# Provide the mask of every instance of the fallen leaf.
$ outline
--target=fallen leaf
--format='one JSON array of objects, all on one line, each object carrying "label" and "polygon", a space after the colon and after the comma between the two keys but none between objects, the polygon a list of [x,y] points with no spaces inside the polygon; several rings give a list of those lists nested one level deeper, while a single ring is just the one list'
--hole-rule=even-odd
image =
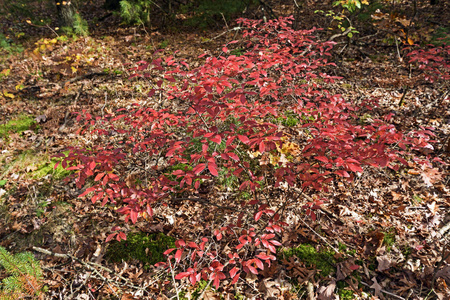
[{"label": "fallen leaf", "polygon": [[381,285],[378,284],[376,277],[373,277],[372,280],[374,283],[369,287],[375,290],[375,294],[376,296],[380,296],[381,295],[381,291],[382,289]]},{"label": "fallen leaf", "polygon": [[333,279],[327,287],[323,286],[320,287],[318,291],[319,294],[318,299],[319,300],[331,300],[335,298],[333,295],[334,295],[334,291],[336,287],[336,280]]},{"label": "fallen leaf", "polygon": [[383,271],[389,269],[391,265],[391,261],[387,255],[382,255],[384,256],[379,256],[376,258],[378,262],[378,271]]}]

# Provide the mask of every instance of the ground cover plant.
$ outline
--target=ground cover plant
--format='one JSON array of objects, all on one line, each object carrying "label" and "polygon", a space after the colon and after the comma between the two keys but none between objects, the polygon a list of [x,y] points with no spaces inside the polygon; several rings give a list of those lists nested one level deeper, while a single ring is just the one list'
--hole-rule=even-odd
[{"label": "ground cover plant", "polygon": [[[327,85],[340,78],[325,73],[335,65],[328,61],[334,42],[316,42],[312,30],[294,31],[290,26],[292,17],[265,22],[242,19],[238,22],[243,28],[243,40],[227,42],[218,57],[207,57],[201,66],[191,69],[187,63],[172,56],[139,62],[131,77],[158,78],[152,85],[149,97],[159,97],[179,103],[175,110],[161,110],[135,105],[98,118],[83,111],[76,119],[82,123],[81,133],[97,136],[96,144],[85,148],[70,148],[70,153],[62,161],[63,167],[76,172],[74,177],[78,188],[87,187],[80,197],[87,196],[92,203],[111,204],[133,224],[140,218],[153,218],[155,208],[176,201],[198,201],[213,209],[230,211],[204,228],[202,236],[187,235],[175,242],[176,247],[166,251],[167,261],[155,264],[175,274],[174,280],[188,279],[193,286],[202,279],[209,281],[217,290],[222,285],[236,284],[247,274],[258,274],[275,262],[280,233],[288,226],[285,211],[300,205],[312,219],[316,220],[316,212],[327,199],[320,192],[328,193],[328,185],[341,180],[352,182],[372,167],[385,167],[396,171],[409,164],[431,165],[431,157],[415,158],[417,152],[432,148],[433,133],[431,128],[421,127],[409,132],[402,132],[389,122],[393,115],[372,116],[370,121],[360,122],[361,117],[377,106],[376,101],[369,99],[358,106],[327,90]],[[232,193],[251,192],[250,199],[235,198],[219,202],[199,194],[203,184],[215,186],[222,172],[226,176],[238,176],[238,184],[230,189]],[[293,134],[272,120],[285,115],[286,110],[298,120]],[[117,228],[106,239],[126,239],[124,232]],[[247,50],[238,57],[228,53],[235,44]],[[281,196],[282,201],[274,201],[261,193]],[[131,167],[136,164],[149,166],[142,170],[132,171]],[[190,167],[173,169],[181,163]]]}]

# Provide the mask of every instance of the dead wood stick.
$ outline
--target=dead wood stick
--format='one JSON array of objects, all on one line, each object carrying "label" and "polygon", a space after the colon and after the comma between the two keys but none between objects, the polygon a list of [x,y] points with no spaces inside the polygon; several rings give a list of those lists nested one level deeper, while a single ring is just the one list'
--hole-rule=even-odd
[{"label": "dead wood stick", "polygon": [[182,198],[172,198],[171,200],[177,201],[181,201],[185,200],[190,201],[211,205],[224,210],[229,210],[241,212],[242,211],[236,208],[226,206],[222,206],[211,202],[206,199],[202,198],[196,198],[184,197]]},{"label": "dead wood stick", "polygon": [[[387,291],[383,289],[380,290],[380,291],[385,294],[393,297],[397,299],[406,300],[406,299],[402,297]],[[370,288],[370,285],[362,281],[360,283],[365,286]]]},{"label": "dead wood stick", "polygon": [[[103,280],[114,283],[114,284],[119,285],[114,280],[104,277],[95,267],[100,268],[112,274],[118,273],[108,268],[93,262],[85,262],[74,256],[69,254],[56,253],[49,250],[38,247],[33,246],[32,248],[34,251],[60,258],[72,259],[78,262],[87,268],[95,273]],[[120,275],[115,275],[127,283],[123,284],[128,287],[141,290],[146,292],[146,289],[138,286],[133,285],[128,279]]]}]

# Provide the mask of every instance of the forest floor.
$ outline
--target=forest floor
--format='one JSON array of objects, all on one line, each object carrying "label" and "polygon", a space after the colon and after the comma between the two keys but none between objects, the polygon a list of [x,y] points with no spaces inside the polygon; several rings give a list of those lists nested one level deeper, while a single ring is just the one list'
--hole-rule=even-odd
[{"label": "forest floor", "polygon": [[[136,224],[125,224],[113,206],[94,204],[88,199],[77,197],[83,192],[72,182],[63,180],[70,173],[61,167],[53,168],[58,160],[54,156],[69,147],[93,142],[77,133],[79,127],[73,111],[102,115],[133,104],[154,105],[148,97],[149,88],[145,79],[130,80],[130,67],[141,61],[151,61],[155,50],[162,49],[164,54],[175,54],[194,66],[200,64],[199,54],[219,55],[223,44],[240,37],[234,31],[226,32],[235,25],[232,21],[225,25],[219,19],[217,28],[205,30],[143,28],[122,25],[118,16],[111,16],[96,24],[95,19],[107,14],[98,0],[83,9],[92,31],[88,37],[55,37],[47,28],[23,27],[28,38],[23,44],[24,52],[4,55],[0,60],[0,245],[12,253],[30,251],[38,258],[44,273],[45,299],[194,299],[201,294],[204,299],[232,299],[240,297],[270,299],[450,299],[450,172],[450,100],[447,81],[426,82],[417,67],[407,63],[407,45],[390,37],[386,32],[402,31],[406,20],[412,20],[411,6],[399,6],[398,21],[380,26],[361,22],[360,33],[351,38],[337,37],[332,60],[337,64],[330,74],[340,77],[329,90],[354,103],[367,99],[379,99],[378,114],[393,113],[391,124],[404,131],[415,130],[421,126],[433,128],[435,143],[429,153],[417,153],[418,157],[432,156],[443,161],[428,166],[411,163],[397,171],[385,168],[369,168],[354,182],[337,182],[314,221],[307,215],[301,204],[291,212],[289,227],[278,237],[284,249],[298,249],[296,256],[278,261],[256,276],[247,276],[235,286],[222,287],[217,290],[200,284],[192,287],[185,282],[177,287],[160,272],[136,259],[116,262],[106,258],[110,243],[104,242],[114,225],[123,226],[128,233],[159,233],[176,238],[188,236],[187,230],[200,231],[204,221],[215,217],[209,208],[193,202],[178,202],[160,210],[160,214],[149,220],[139,219]],[[416,43],[437,39],[439,32],[449,33],[450,7],[445,0],[435,7],[418,0],[417,13],[409,30]],[[304,7],[298,14],[298,29],[324,28],[318,39],[327,39],[332,35],[330,18],[314,12],[319,9],[327,11],[332,7],[326,2]],[[293,3],[283,1],[273,6],[277,15],[295,14]],[[1,28],[10,28],[13,21],[4,19]],[[0,280],[10,275],[0,270]]]}]

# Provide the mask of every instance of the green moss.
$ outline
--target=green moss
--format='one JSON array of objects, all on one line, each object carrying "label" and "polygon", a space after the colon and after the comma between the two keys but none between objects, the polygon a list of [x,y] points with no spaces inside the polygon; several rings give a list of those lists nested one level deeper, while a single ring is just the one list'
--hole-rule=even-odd
[{"label": "green moss", "polygon": [[65,170],[60,163],[55,170],[55,165],[60,159],[53,159],[52,158],[50,162],[43,163],[42,165],[38,166],[38,169],[33,172],[32,173],[32,177],[37,179],[42,178],[50,174],[53,176],[53,179],[57,180],[64,179],[69,175],[74,172]]},{"label": "green moss", "polygon": [[139,232],[130,234],[127,236],[127,240],[123,240],[119,242],[114,241],[109,244],[105,257],[110,261],[115,262],[137,260],[141,262],[146,266],[152,265],[158,262],[164,261],[165,259],[163,252],[170,248],[175,248],[175,239],[171,237],[167,236],[162,233],[154,234],[148,234]]},{"label": "green moss", "polygon": [[339,295],[339,299],[346,300],[356,299],[355,298],[353,292],[353,291],[345,289],[339,289],[337,293]]},{"label": "green moss", "polygon": [[0,124],[0,138],[8,138],[9,134],[12,133],[19,133],[19,134],[25,131],[30,129],[37,122],[30,116],[22,115],[17,118],[10,121],[5,124]]},{"label": "green moss", "polygon": [[394,244],[395,244],[395,229],[391,229],[386,232],[384,236],[383,241],[386,246],[386,251],[389,252]]},{"label": "green moss", "polygon": [[327,276],[336,271],[333,265],[337,262],[334,256],[335,252],[328,250],[317,251],[313,246],[307,244],[303,244],[295,248],[286,249],[280,254],[281,258],[286,259],[295,256],[301,260],[308,267],[315,267],[320,270],[321,270],[320,275],[323,276]]}]

